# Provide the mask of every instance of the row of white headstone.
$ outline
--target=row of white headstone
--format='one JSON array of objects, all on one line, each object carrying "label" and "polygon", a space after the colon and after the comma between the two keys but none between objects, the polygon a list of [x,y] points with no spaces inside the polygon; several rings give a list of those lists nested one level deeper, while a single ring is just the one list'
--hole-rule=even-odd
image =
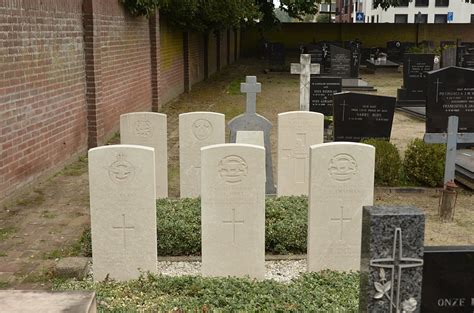
[{"label": "row of white headstone", "polygon": [[[102,280],[107,277],[119,280],[125,280],[137,278],[141,271],[157,272],[157,240],[156,223],[155,152],[153,148],[135,145],[114,145],[90,149],[89,156],[90,197],[94,280]],[[265,272],[265,148],[247,144],[218,144],[200,148],[201,187],[202,275],[207,276],[247,276],[263,280]],[[337,142],[310,146],[308,230],[308,271],[317,271],[328,269],[348,271],[359,269],[360,259],[362,206],[373,204],[375,148],[364,144]]]},{"label": "row of white headstone", "polygon": [[[324,117],[321,113],[298,111],[279,113],[278,119],[277,182],[278,180],[277,196],[308,195],[309,159],[309,146],[323,142],[324,132]],[[179,119],[180,190],[181,198],[200,196],[200,182],[201,160],[200,149],[206,146],[225,143],[225,116],[219,113],[209,112],[193,112],[180,114]],[[167,147],[167,118],[165,114],[145,112],[136,112],[122,115],[120,119],[120,125],[121,143],[147,146],[155,149],[156,193],[157,198],[164,198],[168,196]],[[240,132],[236,142],[247,142],[252,138],[245,138],[246,132]]]}]

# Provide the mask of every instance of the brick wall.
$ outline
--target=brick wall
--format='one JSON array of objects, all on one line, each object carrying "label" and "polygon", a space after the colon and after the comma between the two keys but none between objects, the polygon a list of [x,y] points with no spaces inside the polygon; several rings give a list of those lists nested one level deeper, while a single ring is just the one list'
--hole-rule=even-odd
[{"label": "brick wall", "polygon": [[188,54],[189,52],[189,74],[190,84],[193,85],[198,82],[202,81],[205,77],[204,68],[204,55],[205,51],[204,42],[204,35],[201,33],[190,33],[188,38],[189,42],[188,43],[189,49]]},{"label": "brick wall", "polygon": [[210,35],[206,54],[204,34],[190,33],[184,38],[182,32],[169,26],[157,15],[148,19],[130,16],[116,0],[0,0],[0,122],[0,202],[20,188],[60,168],[91,147],[102,145],[119,128],[119,116],[124,113],[136,111],[159,111],[160,107],[185,91],[184,85],[186,77],[189,87],[205,78],[205,64],[207,60],[207,74],[211,75],[217,71],[218,56],[222,67],[227,63],[227,44],[226,31],[222,31],[219,48],[215,34]]},{"label": "brick wall", "polygon": [[86,148],[86,122],[84,48],[82,22],[82,0],[60,1],[49,0],[35,1],[2,1],[0,3],[0,158],[0,199],[41,175]]},{"label": "brick wall", "polygon": [[167,25],[166,21],[162,18],[160,21],[160,71],[159,94],[161,106],[184,92],[184,67],[183,44],[183,32],[175,29]]}]

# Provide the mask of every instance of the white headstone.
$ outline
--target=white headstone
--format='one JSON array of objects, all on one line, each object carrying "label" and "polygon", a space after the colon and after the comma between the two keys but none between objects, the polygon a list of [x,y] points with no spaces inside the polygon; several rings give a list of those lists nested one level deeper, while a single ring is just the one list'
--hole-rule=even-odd
[{"label": "white headstone", "polygon": [[103,280],[107,277],[118,280],[127,280],[139,278],[140,270],[155,272],[157,264],[156,204],[155,187],[155,172],[154,168],[155,160],[154,150],[148,147],[132,145],[112,145],[91,149],[88,154],[89,162],[89,177],[93,264],[93,270],[94,280],[99,281]]},{"label": "white headstone", "polygon": [[157,198],[164,198],[168,197],[168,167],[167,144],[167,116],[164,114],[148,112],[134,112],[120,115],[120,132],[121,144],[141,145],[151,147],[155,149],[156,191]]},{"label": "white headstone", "polygon": [[259,146],[264,147],[264,135],[263,131],[237,131],[236,139],[236,143],[249,144],[255,145]]},{"label": "white headstone", "polygon": [[277,196],[308,195],[309,187],[309,149],[311,145],[323,143],[324,137],[324,115],[320,113],[299,111],[292,111],[278,114],[278,144],[277,157],[278,161],[277,176],[277,181],[278,185],[277,192]]},{"label": "white headstone", "polygon": [[179,141],[180,163],[180,198],[190,197],[191,198],[200,196],[201,186],[201,180],[200,176],[201,168],[201,147],[217,144],[221,144],[225,143],[225,115],[219,113],[207,112],[192,112],[179,115]]},{"label": "white headstone", "polygon": [[248,276],[252,278],[263,279],[265,274],[265,149],[254,145],[238,144],[226,144],[205,147],[201,149],[202,153],[201,194],[202,246],[202,276],[234,276],[241,277]]},{"label": "white headstone", "polygon": [[310,183],[308,229],[308,271],[320,271],[326,269],[342,271],[360,270],[362,209],[364,205],[373,205],[374,187],[374,175],[375,147],[368,145],[356,143],[339,142],[310,146]]},{"label": "white headstone", "polygon": [[291,63],[291,74],[300,74],[300,111],[309,111],[310,103],[310,79],[312,74],[320,74],[320,64],[311,64],[311,54],[300,54],[300,63]]}]

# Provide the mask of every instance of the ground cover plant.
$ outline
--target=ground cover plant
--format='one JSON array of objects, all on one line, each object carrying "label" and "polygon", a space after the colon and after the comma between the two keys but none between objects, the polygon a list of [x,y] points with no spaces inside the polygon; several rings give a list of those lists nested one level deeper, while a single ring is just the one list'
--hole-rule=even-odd
[{"label": "ground cover plant", "polygon": [[359,274],[325,271],[318,273],[306,273],[288,283],[281,283],[271,280],[257,281],[245,278],[206,278],[195,276],[167,277],[161,275],[143,274],[139,279],[126,282],[107,281],[95,283],[90,280],[79,281],[75,280],[56,282],[53,289],[58,290],[94,290],[97,296],[99,312],[172,312],[240,311],[253,312],[261,311],[300,312],[304,311],[321,312],[357,312],[358,302]]}]

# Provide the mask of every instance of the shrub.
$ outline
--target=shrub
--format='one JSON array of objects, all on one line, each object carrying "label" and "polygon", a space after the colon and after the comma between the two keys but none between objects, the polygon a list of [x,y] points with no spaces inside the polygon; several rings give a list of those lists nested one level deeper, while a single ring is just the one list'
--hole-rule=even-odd
[{"label": "shrub", "polygon": [[[157,245],[158,255],[165,256],[200,255],[201,249],[201,236],[200,199],[191,199],[161,199],[157,201]],[[306,196],[290,197],[270,198],[266,199],[266,223],[265,227],[266,237],[266,252],[272,254],[285,254],[292,253],[297,254],[306,253],[307,229],[307,212],[308,202]],[[82,250],[85,256],[92,256],[90,230],[86,230],[81,239]]]},{"label": "shrub", "polygon": [[416,184],[431,187],[442,186],[444,173],[446,147],[442,144],[426,144],[422,139],[415,139],[409,144],[405,153],[404,164],[404,172],[409,181]]},{"label": "shrub", "polygon": [[160,275],[146,274],[135,280],[125,282],[107,281],[95,283],[89,280],[77,281],[56,281],[53,290],[95,290],[99,312],[231,312],[356,312],[358,307],[359,273],[343,273],[328,271],[316,273],[306,273],[288,283],[282,283],[271,280],[258,281],[245,278],[207,278],[196,276],[169,277]]},{"label": "shrub", "polygon": [[377,139],[367,139],[362,142],[374,146],[376,150],[375,155],[375,184],[381,186],[397,186],[399,183],[400,174],[402,163],[399,152],[395,145],[385,140]]}]

